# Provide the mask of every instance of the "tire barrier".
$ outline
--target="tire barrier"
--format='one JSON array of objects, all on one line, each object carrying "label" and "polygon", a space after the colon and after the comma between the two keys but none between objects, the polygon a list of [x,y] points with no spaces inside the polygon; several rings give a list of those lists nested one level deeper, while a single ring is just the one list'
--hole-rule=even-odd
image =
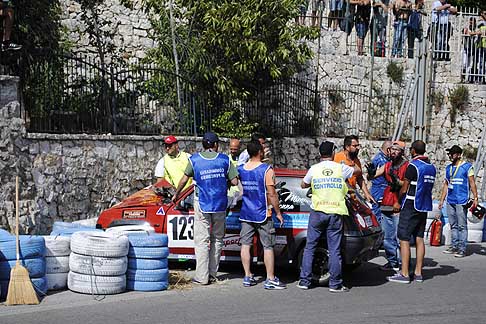
[{"label": "tire barrier", "polygon": [[48,274],[61,273],[65,273],[69,272],[70,268],[69,261],[69,256],[50,256],[45,258],[46,260],[46,273]]},{"label": "tire barrier", "polygon": [[67,277],[69,270],[69,256],[71,252],[70,248],[71,236],[44,236],[46,244],[46,267],[47,289],[50,290],[56,290],[65,289],[67,286]]},{"label": "tire barrier", "polygon": [[126,256],[122,257],[113,258],[92,256],[88,256],[79,254],[72,252],[69,259],[69,269],[74,272],[81,274],[95,275],[104,276],[113,276],[124,275],[127,270],[127,265],[128,261]]},{"label": "tire barrier", "polygon": [[[37,257],[38,258],[26,259],[21,259],[20,264],[27,269],[31,278],[37,278],[44,277],[46,273],[46,262],[45,258]],[[0,280],[9,280],[11,271],[16,264],[16,260],[10,260],[8,261],[0,261]]]},{"label": "tire barrier", "polygon": [[126,275],[112,276],[101,276],[82,274],[70,271],[68,275],[68,286],[70,290],[75,292],[87,294],[102,295],[115,294],[123,292],[126,290]]},{"label": "tire barrier", "polygon": [[163,234],[147,233],[130,233],[128,237],[130,245],[129,250],[127,277],[127,289],[139,291],[157,291],[166,290],[169,286],[169,279],[168,258],[169,252],[167,235]]},{"label": "tire barrier", "polygon": [[61,273],[47,273],[46,276],[47,280],[48,290],[61,290],[66,288],[67,286],[68,272],[63,272]]},{"label": "tire barrier", "polygon": [[124,226],[119,226],[111,227],[107,228],[105,232],[122,234],[126,235],[130,235],[140,233],[150,234],[155,233],[155,229],[152,226],[148,225],[122,225]]},{"label": "tire barrier", "polygon": [[126,236],[113,233],[97,232],[75,232],[71,238],[71,253],[69,263],[70,267],[70,271],[68,275],[68,288],[74,292],[94,294],[98,295],[105,294],[113,294],[120,293],[126,290],[126,282],[127,258],[129,242]]},{"label": "tire barrier", "polygon": [[[24,235],[20,235],[20,259],[30,259],[38,257],[44,257],[45,253],[45,242],[43,237],[39,236]],[[9,237],[4,237],[2,242],[0,240],[0,261],[12,260],[16,260],[16,247],[15,236]]]},{"label": "tire barrier", "polygon": [[102,232],[85,232],[81,231],[73,234],[71,240],[71,251],[79,254],[103,257],[118,257],[127,256],[128,252],[129,242],[127,237],[123,235],[118,235]]},{"label": "tire barrier", "polygon": [[[39,297],[44,297],[47,293],[47,287],[48,287],[46,275],[42,277],[38,278],[31,278],[31,281],[34,289]],[[9,281],[8,280],[6,281],[0,281],[0,300],[5,300],[7,296],[8,292]]]},{"label": "tire barrier", "polygon": [[71,238],[64,236],[44,236],[46,248],[45,256],[47,257],[69,256],[71,251],[70,246]]}]

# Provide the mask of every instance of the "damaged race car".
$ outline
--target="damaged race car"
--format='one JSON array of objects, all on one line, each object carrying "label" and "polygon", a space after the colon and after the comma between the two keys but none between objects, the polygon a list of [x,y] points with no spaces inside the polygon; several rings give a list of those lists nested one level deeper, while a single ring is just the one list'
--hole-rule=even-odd
[{"label": "damaged race car", "polygon": [[[143,189],[128,197],[121,202],[102,212],[98,220],[97,228],[105,229],[110,227],[126,225],[151,225],[157,232],[167,234],[169,239],[169,259],[181,260],[194,259],[194,186],[192,185],[183,192],[175,203],[171,201],[174,190],[164,179],[154,185]],[[275,255],[277,265],[290,264],[299,270],[307,235],[307,227],[311,206],[310,190],[300,188],[300,184],[306,172],[305,170],[275,169],[276,188],[284,221],[283,227],[279,227],[274,215],[276,227],[276,236]],[[344,231],[342,248],[343,266],[347,268],[354,268],[378,255],[378,250],[382,243],[383,237],[380,225],[368,205],[358,196],[353,195],[346,198],[349,216],[344,218]],[[226,232],[221,260],[240,262],[240,228],[239,213],[241,206],[241,200],[229,208],[226,220]],[[314,279],[320,284],[326,284],[328,277],[328,258],[327,243],[323,237],[315,254],[313,267]],[[263,262],[263,249],[256,236],[253,241],[252,262]]]}]

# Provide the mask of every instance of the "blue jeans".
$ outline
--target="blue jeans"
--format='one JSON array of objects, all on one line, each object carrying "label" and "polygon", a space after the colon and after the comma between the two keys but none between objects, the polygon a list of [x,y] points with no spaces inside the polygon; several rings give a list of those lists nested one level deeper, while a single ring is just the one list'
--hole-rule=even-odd
[{"label": "blue jeans", "polygon": [[451,228],[451,237],[452,241],[451,243],[452,247],[457,249],[462,252],[466,252],[467,240],[468,236],[467,223],[467,207],[464,205],[454,204],[456,205],[447,203],[446,205],[448,218]]},{"label": "blue jeans", "polygon": [[400,264],[399,243],[397,236],[397,232],[399,219],[399,214],[395,214],[386,212],[383,215],[381,222],[381,226],[384,232],[384,239],[383,244],[387,261],[393,266],[397,268]]},{"label": "blue jeans", "polygon": [[[372,203],[372,207],[371,208],[373,213],[376,217],[377,221],[381,224],[383,216],[383,214],[380,208],[380,205],[375,203]],[[376,199],[375,196],[374,198]]]},{"label": "blue jeans", "polygon": [[407,22],[408,21],[399,19],[399,20],[394,23],[394,28],[395,28],[393,40],[392,56],[397,56],[402,57],[403,55],[403,49],[406,37],[407,37]]},{"label": "blue jeans", "polygon": [[342,259],[340,250],[343,230],[342,215],[328,214],[311,210],[310,214],[307,233],[307,240],[303,255],[300,275],[300,279],[306,280],[310,282],[312,278],[312,265],[315,251],[318,245],[320,239],[323,233],[326,233],[328,251],[329,253],[329,271],[330,275],[329,288],[337,288],[341,287],[343,283],[342,278]]}]

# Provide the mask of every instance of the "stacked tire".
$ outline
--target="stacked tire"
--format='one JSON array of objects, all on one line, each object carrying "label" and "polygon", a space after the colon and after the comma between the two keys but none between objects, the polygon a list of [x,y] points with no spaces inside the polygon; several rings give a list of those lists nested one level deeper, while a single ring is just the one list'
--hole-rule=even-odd
[{"label": "stacked tire", "polygon": [[[19,237],[20,255],[20,264],[28,270],[34,289],[40,297],[46,295],[47,291],[46,265],[45,256],[45,242],[43,237],[39,236],[22,235]],[[7,295],[11,271],[16,264],[16,241],[15,236],[3,234],[0,238],[0,300],[4,300]]]},{"label": "stacked tire", "polygon": [[127,290],[144,291],[159,291],[166,290],[169,285],[169,280],[168,259],[169,252],[167,235],[143,232],[133,232],[128,234],[129,243],[130,243],[128,258],[127,283]]},{"label": "stacked tire", "polygon": [[84,232],[80,231],[73,234],[71,238],[71,252],[69,260],[68,288],[72,291],[82,293],[98,295],[116,294],[126,291],[126,285],[127,256],[129,244],[127,236],[101,232]]},{"label": "stacked tire", "polygon": [[68,236],[45,236],[46,252],[46,273],[48,288],[48,290],[59,290],[67,288],[67,281],[69,270],[69,256],[71,252],[70,245],[71,238]]}]

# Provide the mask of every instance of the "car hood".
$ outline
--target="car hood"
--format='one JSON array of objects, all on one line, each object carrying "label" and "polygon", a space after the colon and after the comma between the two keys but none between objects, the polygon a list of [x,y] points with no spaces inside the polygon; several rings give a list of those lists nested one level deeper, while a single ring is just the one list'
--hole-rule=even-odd
[{"label": "car hood", "polygon": [[161,205],[168,197],[164,193],[170,192],[173,188],[167,181],[161,180],[155,184],[144,188],[141,190],[136,192],[115,205],[111,208],[117,208],[138,207],[142,206],[146,207],[150,206]]}]

